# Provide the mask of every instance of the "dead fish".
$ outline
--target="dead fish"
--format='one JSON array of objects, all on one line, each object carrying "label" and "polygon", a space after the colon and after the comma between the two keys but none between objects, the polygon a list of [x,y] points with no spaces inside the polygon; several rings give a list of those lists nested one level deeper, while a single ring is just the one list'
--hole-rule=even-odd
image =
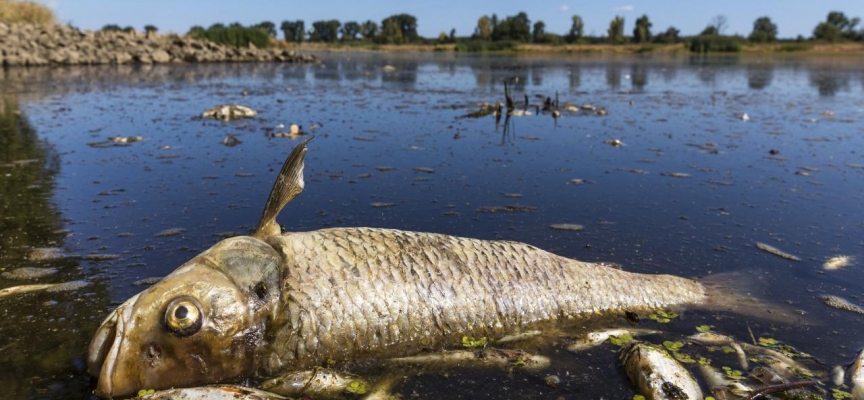
[{"label": "dead fish", "polygon": [[161,231],[155,235],[158,237],[166,237],[179,235],[185,232],[185,229],[181,228],[170,228],[162,231]]},{"label": "dead fish", "polygon": [[137,399],[148,400],[175,400],[179,399],[188,400],[282,400],[288,398],[273,393],[237,385],[215,385],[199,387],[164,390],[141,396]]},{"label": "dead fish", "polygon": [[758,354],[759,361],[769,366],[771,370],[780,375],[785,379],[788,380],[801,376],[811,377],[816,375],[811,370],[799,362],[791,358],[780,352],[767,347],[753,345],[743,342],[739,344],[751,355]]},{"label": "dead fish", "polygon": [[389,362],[400,364],[433,364],[456,365],[471,365],[501,367],[519,367],[528,370],[538,370],[546,368],[551,364],[548,357],[532,354],[519,350],[514,350],[491,348],[479,350],[460,350],[446,351],[408,357],[393,358]]},{"label": "dead fish", "polygon": [[567,346],[567,350],[574,352],[582,351],[599,346],[614,336],[617,337],[628,335],[632,337],[656,334],[660,333],[659,331],[642,329],[633,329],[620,328],[616,329],[610,329],[592,332],[588,333],[585,337],[579,339]]},{"label": "dead fish", "polygon": [[565,223],[561,223],[559,224],[554,224],[550,225],[550,228],[557,230],[576,231],[580,231],[584,230],[584,225]]},{"label": "dead fish", "polygon": [[854,261],[854,257],[845,255],[839,255],[831,258],[825,261],[823,265],[823,269],[828,270],[836,270],[844,268],[850,265]]},{"label": "dead fish", "polygon": [[12,295],[44,290],[50,292],[55,292],[76,290],[88,286],[90,283],[83,281],[70,281],[70,282],[47,284],[38,284],[14,286],[0,290],[0,298],[7,296]]},{"label": "dead fish", "polygon": [[325,368],[319,368],[308,371],[302,371],[285,375],[281,377],[265,381],[261,384],[261,388],[268,391],[281,393],[288,396],[305,394],[307,395],[326,396],[330,397],[345,393],[351,388],[357,394],[364,394],[368,385],[365,381],[355,376],[344,374]]},{"label": "dead fish", "polygon": [[417,172],[430,173],[434,173],[435,171],[434,169],[426,167],[416,167],[412,169]]},{"label": "dead fish", "polygon": [[256,111],[248,107],[240,105],[220,105],[207,110],[202,113],[202,117],[210,117],[227,121],[240,118],[250,118],[257,115]]},{"label": "dead fish", "polygon": [[745,370],[749,369],[749,364],[747,355],[744,351],[740,344],[730,337],[709,331],[710,332],[702,332],[689,336],[688,339],[697,343],[704,345],[723,346],[723,345],[728,346],[734,350],[737,356],[740,366]]},{"label": "dead fish", "polygon": [[800,258],[794,255],[787,253],[765,243],[757,242],[756,245],[759,249],[768,253],[790,260],[796,261],[800,261]]},{"label": "dead fish", "polygon": [[524,340],[539,336],[543,333],[538,330],[533,330],[510,335],[508,335],[496,340],[495,343],[506,343]]},{"label": "dead fish", "polygon": [[659,175],[680,178],[687,178],[691,177],[691,174],[687,173],[677,172],[664,172]]},{"label": "dead fish", "polygon": [[703,399],[702,393],[699,385],[686,369],[669,355],[665,349],[650,344],[639,342],[635,342],[621,350],[621,359],[628,377],[639,393],[645,396],[647,400],[658,400],[663,399],[680,400]]},{"label": "dead fish", "polygon": [[731,379],[725,372],[721,372],[711,366],[700,363],[698,368],[713,394],[720,400],[727,399],[736,399],[744,397],[754,390],[735,379]]},{"label": "dead fish", "polygon": [[864,314],[864,308],[852,303],[847,300],[837,296],[831,295],[824,295],[820,297],[826,305],[837,309],[855,312],[855,313]]},{"label": "dead fish", "polygon": [[45,268],[23,267],[11,271],[3,272],[0,276],[6,279],[15,280],[26,280],[37,279],[54,274],[59,271],[55,268]]},{"label": "dead fish", "polygon": [[233,147],[238,145],[242,143],[242,141],[232,134],[229,134],[225,136],[221,142],[224,145],[228,147]]},{"label": "dead fish", "polygon": [[[524,243],[470,239],[440,234],[373,228],[335,228],[282,234],[275,216],[304,189],[303,168],[308,139],[297,146],[284,163],[254,234],[226,239],[188,261],[164,279],[124,302],[107,316],[90,341],[87,358],[88,372],[98,377],[95,394],[105,397],[122,397],[144,389],[199,386],[253,376],[274,378],[288,371],[304,370],[333,361],[403,357],[416,354],[419,347],[438,348],[457,343],[461,337],[497,337],[534,328],[539,323],[556,319],[693,305],[711,309],[746,307],[745,301],[722,288],[675,276],[632,273],[555,255]],[[767,318],[779,318],[780,313],[758,314]]]},{"label": "dead fish", "polygon": [[108,140],[114,143],[132,143],[144,140],[142,136],[130,136],[126,137],[122,136],[118,136],[116,137],[109,137],[109,139]]},{"label": "dead fish", "polygon": [[614,147],[620,147],[625,146],[624,142],[622,140],[618,139],[607,139],[609,140],[604,140],[604,143]]}]

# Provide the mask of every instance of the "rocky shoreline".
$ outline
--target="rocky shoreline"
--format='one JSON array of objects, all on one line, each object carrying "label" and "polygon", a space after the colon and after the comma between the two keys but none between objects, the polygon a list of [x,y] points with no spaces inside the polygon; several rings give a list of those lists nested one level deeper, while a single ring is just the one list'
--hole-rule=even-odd
[{"label": "rocky shoreline", "polygon": [[160,35],[155,33],[83,31],[64,26],[42,26],[22,24],[9,24],[0,22],[0,66],[8,67],[21,66],[132,64],[202,63],[209,62],[276,62],[301,63],[318,62],[317,58],[311,55],[304,55],[288,49],[259,49],[250,44],[249,48],[237,48],[220,45],[212,42],[174,35]]}]

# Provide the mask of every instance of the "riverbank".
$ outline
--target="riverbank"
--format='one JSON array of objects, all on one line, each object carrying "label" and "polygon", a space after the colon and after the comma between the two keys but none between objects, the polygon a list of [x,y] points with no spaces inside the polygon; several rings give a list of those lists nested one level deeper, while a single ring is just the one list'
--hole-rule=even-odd
[{"label": "riverbank", "polygon": [[155,33],[83,31],[60,25],[43,26],[26,24],[9,24],[0,22],[0,66],[10,67],[21,66],[70,65],[193,63],[214,62],[279,62],[298,63],[317,62],[317,58],[293,49],[273,47],[260,49],[253,46],[245,48],[228,47],[207,41],[174,35],[160,35]]},{"label": "riverbank", "polygon": [[[684,43],[676,44],[650,44],[646,45],[632,44],[621,45],[599,44],[566,44],[562,45],[542,44],[517,44],[512,48],[498,52],[517,53],[543,53],[624,54],[655,53],[668,54],[691,54]],[[791,54],[814,55],[832,55],[849,54],[864,55],[864,43],[839,43],[779,42],[777,43],[755,44],[744,44],[739,53],[717,53],[721,54]],[[448,52],[457,51],[457,44],[419,44],[385,45],[359,42],[345,43],[315,43],[287,44],[281,41],[278,47],[306,52],[345,52],[368,51],[403,52]]]}]

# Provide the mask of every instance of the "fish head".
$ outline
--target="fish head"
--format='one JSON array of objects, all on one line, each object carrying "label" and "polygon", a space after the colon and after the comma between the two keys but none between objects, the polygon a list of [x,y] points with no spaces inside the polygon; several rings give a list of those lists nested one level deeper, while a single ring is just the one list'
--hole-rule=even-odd
[{"label": "fish head", "polygon": [[242,236],[224,240],[186,263],[156,284],[131,298],[114,310],[100,326],[89,345],[87,361],[90,373],[98,378],[96,394],[105,397],[120,397],[130,395],[142,389],[160,389],[195,386],[226,381],[255,374],[258,350],[263,347],[268,322],[278,306],[281,258],[272,247],[258,239]]}]

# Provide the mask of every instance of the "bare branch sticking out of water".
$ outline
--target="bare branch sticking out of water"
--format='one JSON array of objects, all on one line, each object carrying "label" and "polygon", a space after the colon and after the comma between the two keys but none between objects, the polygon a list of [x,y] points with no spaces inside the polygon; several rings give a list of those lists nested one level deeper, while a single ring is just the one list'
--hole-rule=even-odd
[{"label": "bare branch sticking out of water", "polygon": [[756,245],[759,249],[766,252],[789,260],[796,261],[800,261],[801,259],[793,254],[787,253],[776,248],[772,246],[759,242],[757,242]]}]

